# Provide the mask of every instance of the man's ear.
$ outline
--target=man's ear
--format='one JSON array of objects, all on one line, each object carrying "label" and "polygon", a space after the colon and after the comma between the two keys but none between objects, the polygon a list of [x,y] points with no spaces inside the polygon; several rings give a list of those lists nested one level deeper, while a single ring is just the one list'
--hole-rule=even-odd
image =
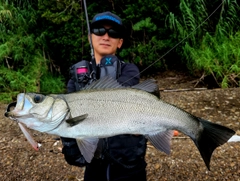
[{"label": "man's ear", "polygon": [[121,39],[123,38],[119,39],[118,46],[117,45],[118,49],[120,49],[123,43],[123,39]]}]

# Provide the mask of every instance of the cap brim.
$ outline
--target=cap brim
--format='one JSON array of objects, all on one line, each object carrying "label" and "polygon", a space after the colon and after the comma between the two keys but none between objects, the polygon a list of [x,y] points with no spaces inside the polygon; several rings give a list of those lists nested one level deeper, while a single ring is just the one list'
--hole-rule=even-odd
[{"label": "cap brim", "polygon": [[114,28],[116,28],[116,30],[123,31],[124,31],[124,26],[110,20],[101,20],[94,22],[90,24],[91,29],[92,28],[103,25],[110,25]]}]

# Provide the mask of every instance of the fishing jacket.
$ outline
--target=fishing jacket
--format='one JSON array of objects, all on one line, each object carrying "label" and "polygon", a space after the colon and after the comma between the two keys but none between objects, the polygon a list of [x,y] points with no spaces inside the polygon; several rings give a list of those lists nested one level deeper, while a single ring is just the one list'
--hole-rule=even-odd
[{"label": "fishing jacket", "polygon": [[[80,152],[75,139],[67,138],[62,138],[63,148],[63,153],[67,162],[71,165],[80,166],[86,166],[85,177],[90,177],[91,173],[86,176],[86,173],[92,172],[97,173],[97,169],[96,165],[100,164],[102,167],[111,165],[115,165],[118,169],[118,174],[127,174],[130,171],[137,173],[136,170],[145,170],[146,164],[144,159],[146,151],[146,137],[139,135],[119,135],[103,139],[100,139],[95,155],[91,163],[87,163],[84,158]],[[138,84],[140,79],[139,75],[139,71],[136,65],[130,63],[126,63],[120,60],[115,56],[104,56],[99,65],[97,65],[96,76],[98,79],[107,75],[112,77],[124,86],[132,86]],[[88,80],[83,85],[81,81],[76,85],[76,81],[79,80],[76,75],[72,75],[67,85],[68,92],[70,93],[80,89],[81,90],[81,86],[88,85]],[[72,72],[77,69],[75,65],[71,67]],[[88,69],[92,71],[91,63],[88,68]],[[89,75],[84,76],[86,77],[90,77]],[[124,170],[121,173],[120,169]]]}]

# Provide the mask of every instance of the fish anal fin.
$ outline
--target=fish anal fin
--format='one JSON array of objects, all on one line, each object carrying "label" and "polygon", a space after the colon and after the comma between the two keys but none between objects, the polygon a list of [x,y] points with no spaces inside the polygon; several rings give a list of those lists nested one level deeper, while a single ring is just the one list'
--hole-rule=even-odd
[{"label": "fish anal fin", "polygon": [[87,162],[90,163],[92,159],[94,156],[98,143],[99,139],[97,138],[90,138],[86,139],[76,139],[78,147],[79,147],[81,153]]},{"label": "fish anal fin", "polygon": [[146,138],[152,143],[155,148],[166,153],[166,154],[170,154],[171,148],[170,149],[171,144],[171,140],[173,136],[174,132],[173,130],[166,130],[168,131],[161,132],[159,133],[146,135]]},{"label": "fish anal fin", "polygon": [[80,123],[81,121],[85,120],[88,116],[88,114],[85,114],[72,118],[66,120],[66,121],[71,127],[76,125]]}]

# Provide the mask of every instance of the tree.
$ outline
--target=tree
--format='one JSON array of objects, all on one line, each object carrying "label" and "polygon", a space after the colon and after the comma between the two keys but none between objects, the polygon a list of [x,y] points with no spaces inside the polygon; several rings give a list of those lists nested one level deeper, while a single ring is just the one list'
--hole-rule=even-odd
[{"label": "tree", "polygon": [[0,17],[1,23],[0,28],[1,32],[0,37],[0,67],[1,65],[0,74],[0,90],[1,94],[0,96],[1,100],[9,101],[15,97],[20,92],[26,91],[31,92],[49,92],[49,82],[51,82],[51,92],[63,92],[64,84],[62,81],[62,76],[54,77],[52,72],[48,71],[51,65],[51,61],[47,58],[45,49],[47,48],[44,36],[44,32],[39,31],[38,26],[38,17],[37,12],[32,5],[37,2],[32,2],[13,1],[10,3],[7,1],[0,4]]}]

